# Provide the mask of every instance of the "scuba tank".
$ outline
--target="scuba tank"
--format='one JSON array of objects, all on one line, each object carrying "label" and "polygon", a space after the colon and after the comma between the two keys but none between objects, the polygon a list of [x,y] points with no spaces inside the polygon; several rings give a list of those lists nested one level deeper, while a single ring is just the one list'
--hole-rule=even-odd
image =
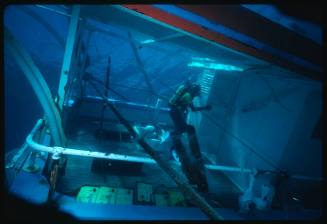
[{"label": "scuba tank", "polygon": [[183,98],[184,94],[188,92],[192,86],[190,82],[188,80],[187,82],[179,87],[176,91],[174,95],[170,98],[169,103],[170,106],[179,106],[181,103],[181,99]]}]

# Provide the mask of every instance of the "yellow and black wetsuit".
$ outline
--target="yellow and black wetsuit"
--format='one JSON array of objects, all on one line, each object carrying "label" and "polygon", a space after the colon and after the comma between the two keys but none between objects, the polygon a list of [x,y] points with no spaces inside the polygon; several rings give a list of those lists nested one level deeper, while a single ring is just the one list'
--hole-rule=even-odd
[{"label": "yellow and black wetsuit", "polygon": [[187,112],[187,108],[192,104],[193,98],[189,91],[188,92],[188,87],[184,85],[181,85],[177,90],[175,94],[171,97],[169,101],[170,111],[170,115],[174,123],[175,127],[175,132],[172,134],[180,134],[187,131],[187,125],[186,120]]},{"label": "yellow and black wetsuit", "polygon": [[[191,93],[189,86],[183,85],[178,88],[176,92],[169,101],[170,111],[170,115],[175,126],[175,130],[171,134],[173,143],[173,147],[178,155],[182,166],[182,170],[189,180],[190,184],[194,184],[198,185],[199,191],[204,192],[208,192],[208,185],[206,177],[204,171],[204,167],[198,142],[196,136],[194,127],[186,123],[187,111],[188,107],[193,107],[192,102],[194,98]],[[188,132],[189,146],[193,157],[196,162],[192,163],[190,159],[187,155],[186,151],[180,139],[180,135],[185,132]]]}]

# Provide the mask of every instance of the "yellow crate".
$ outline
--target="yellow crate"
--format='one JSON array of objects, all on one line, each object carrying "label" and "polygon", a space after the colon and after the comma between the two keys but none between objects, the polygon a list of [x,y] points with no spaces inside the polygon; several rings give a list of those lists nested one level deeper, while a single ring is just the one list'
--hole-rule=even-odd
[{"label": "yellow crate", "polygon": [[124,204],[129,205],[133,204],[133,190],[128,189],[118,188],[117,190],[115,203],[118,204]]},{"label": "yellow crate", "polygon": [[168,195],[164,194],[155,194],[154,197],[154,201],[156,206],[169,206],[169,199]]},{"label": "yellow crate", "polygon": [[86,186],[82,186],[78,194],[76,199],[78,202],[87,203],[94,203],[96,200],[97,193],[99,188],[98,187]]},{"label": "yellow crate", "polygon": [[98,190],[94,203],[111,204],[115,204],[115,200],[117,192],[117,189],[108,187],[100,187]]},{"label": "yellow crate", "polygon": [[168,196],[169,200],[168,198],[169,204],[171,206],[185,206],[185,201],[184,197],[182,193],[177,191],[168,191]]},{"label": "yellow crate", "polygon": [[88,203],[109,204],[133,204],[133,191],[129,189],[120,188],[102,187],[83,186],[80,190],[77,196],[76,200],[79,202]]},{"label": "yellow crate", "polygon": [[151,194],[152,196],[153,189],[152,185],[144,183],[137,183],[137,190],[136,195],[137,201],[143,203],[141,202],[150,203],[151,201]]}]

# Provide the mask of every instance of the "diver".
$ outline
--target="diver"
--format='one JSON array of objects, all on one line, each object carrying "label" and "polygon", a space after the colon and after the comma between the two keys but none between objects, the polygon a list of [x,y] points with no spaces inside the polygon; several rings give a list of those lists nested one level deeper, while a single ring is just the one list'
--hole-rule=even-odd
[{"label": "diver", "polygon": [[[194,127],[186,122],[187,115],[189,108],[193,111],[211,110],[212,106],[208,105],[201,107],[195,107],[193,104],[193,98],[200,96],[201,87],[198,84],[192,83],[188,80],[184,85],[179,86],[174,95],[170,98],[169,102],[170,112],[170,116],[175,126],[175,130],[170,133],[173,142],[172,153],[175,149],[181,163],[183,172],[187,177],[191,185],[197,185],[199,192],[208,192],[208,186],[207,181],[204,170],[204,166],[201,154]],[[181,142],[181,137],[183,133],[187,133],[189,145],[191,152],[193,158],[188,158],[186,151]]]}]

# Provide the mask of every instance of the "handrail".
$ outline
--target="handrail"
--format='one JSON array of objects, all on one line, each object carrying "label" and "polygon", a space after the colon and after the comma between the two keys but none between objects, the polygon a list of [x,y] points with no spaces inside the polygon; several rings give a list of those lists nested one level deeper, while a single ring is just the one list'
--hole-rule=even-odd
[{"label": "handrail", "polygon": [[[156,161],[153,159],[145,157],[132,156],[112,153],[107,153],[91,151],[83,150],[68,148],[53,146],[55,147],[45,146],[38,143],[33,140],[35,134],[40,129],[43,124],[44,120],[43,119],[39,119],[29,135],[26,137],[26,142],[32,149],[44,152],[56,154],[72,155],[79,156],[96,158],[118,160],[122,161],[139,162],[152,164],[156,164]],[[219,165],[205,164],[205,167],[210,170],[216,170],[234,172],[240,172],[249,173],[253,171],[250,169],[244,169],[236,167],[222,166]],[[178,162],[174,162],[178,165],[182,165]]]},{"label": "handrail", "polygon": [[[44,120],[43,119],[39,119],[29,135],[26,137],[26,142],[32,149],[45,152],[56,154],[61,154],[77,156],[96,158],[105,159],[109,159],[122,161],[137,162],[152,164],[157,164],[155,160],[150,158],[144,157],[133,156],[111,153],[107,153],[92,151],[82,150],[69,148],[59,147],[54,146],[54,147],[45,146],[38,143],[33,140],[35,134],[40,129],[43,124]],[[228,166],[219,165],[213,164],[205,164],[204,166],[209,170],[213,170],[229,172],[239,172],[247,174],[251,174],[255,171],[253,169]],[[322,181],[321,177],[311,177],[299,175],[293,175],[289,178],[295,179],[299,179],[313,181]],[[173,162],[178,165],[182,165],[178,162]]]}]

